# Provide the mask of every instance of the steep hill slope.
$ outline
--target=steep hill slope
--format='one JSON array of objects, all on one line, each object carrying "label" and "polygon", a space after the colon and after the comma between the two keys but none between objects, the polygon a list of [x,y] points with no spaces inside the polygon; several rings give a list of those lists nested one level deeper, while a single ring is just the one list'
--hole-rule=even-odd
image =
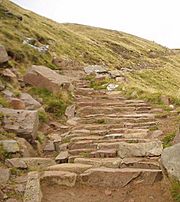
[{"label": "steep hill slope", "polygon": [[[157,102],[161,93],[168,95],[178,103],[180,96],[179,88],[180,82],[180,56],[172,50],[169,49],[150,41],[131,35],[121,32],[74,24],[60,24],[40,16],[32,12],[23,9],[6,0],[0,4],[0,35],[1,43],[6,46],[9,54],[14,59],[11,65],[18,67],[18,68],[22,74],[25,70],[30,64],[43,64],[51,68],[56,69],[68,68],[77,69],[87,64],[101,64],[113,69],[117,68],[118,69],[124,68],[131,69],[136,71],[127,75],[129,79],[128,85],[123,88],[130,96],[135,91],[134,95],[144,97],[154,97]],[[37,39],[39,44],[49,45],[49,50],[45,53],[41,53],[28,46],[23,44],[23,41],[28,37]],[[57,57],[60,62],[60,66],[56,66],[53,62],[53,57]]]}]

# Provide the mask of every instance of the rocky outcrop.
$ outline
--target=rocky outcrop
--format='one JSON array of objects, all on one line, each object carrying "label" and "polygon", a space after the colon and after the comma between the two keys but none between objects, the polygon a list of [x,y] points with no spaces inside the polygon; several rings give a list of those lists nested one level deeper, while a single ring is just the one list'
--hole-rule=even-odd
[{"label": "rocky outcrop", "polygon": [[179,161],[180,155],[180,143],[175,145],[164,149],[161,156],[161,160],[162,164],[170,177],[172,177],[180,181],[180,159]]},{"label": "rocky outcrop", "polygon": [[20,110],[16,110],[7,108],[0,108],[0,113],[4,114],[3,115],[3,122],[2,120],[4,130],[9,132],[13,132],[17,134],[20,137],[27,139],[28,141],[32,141],[35,140],[37,133],[38,126],[39,122],[37,111]]},{"label": "rocky outcrop", "polygon": [[65,76],[59,74],[52,70],[47,67],[43,66],[37,66],[33,65],[32,67],[27,73],[24,77],[24,82],[31,85],[42,88],[45,88],[54,93],[62,92],[61,91],[62,89],[71,90],[72,90],[73,87],[69,78]]},{"label": "rocky outcrop", "polygon": [[0,45],[0,64],[3,63],[7,62],[9,59],[8,55],[4,46],[2,45]]}]

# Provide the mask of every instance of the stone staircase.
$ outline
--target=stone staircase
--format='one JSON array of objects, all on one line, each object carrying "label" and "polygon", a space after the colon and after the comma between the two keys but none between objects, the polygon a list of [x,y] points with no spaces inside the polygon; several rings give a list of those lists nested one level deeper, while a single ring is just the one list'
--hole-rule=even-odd
[{"label": "stone staircase", "polygon": [[[61,141],[57,142],[55,148],[59,153],[55,158],[56,163],[48,162],[52,165],[44,167],[40,175],[40,182],[37,181],[37,176],[33,173],[29,175],[27,186],[32,183],[32,179],[36,182],[36,187],[40,187],[39,182],[44,194],[42,201],[45,202],[52,201],[56,202],[65,201],[75,201],[79,202],[84,200],[88,201],[125,201],[129,202],[144,201],[160,201],[162,191],[166,186],[162,184],[164,180],[162,171],[159,162],[160,156],[163,149],[161,141],[157,139],[151,139],[151,132],[158,129],[156,118],[151,110],[151,106],[142,100],[130,100],[122,96],[121,92],[109,92],[105,90],[94,90],[89,87],[87,80],[81,80],[76,83],[75,94],[75,100],[76,112],[74,117],[66,122],[70,124],[70,131],[61,135]],[[153,197],[158,199],[153,200],[148,198],[149,191],[156,190]],[[82,195],[82,199],[75,199],[71,196],[70,192]],[[25,202],[31,202],[27,199],[32,191],[30,187],[25,194]],[[119,200],[118,197],[124,197],[124,191],[126,194],[131,190],[132,194],[131,197],[126,196],[125,199]],[[109,189],[114,191],[114,198],[109,199],[105,198],[110,194]],[[162,197],[162,201],[171,201],[168,194]],[[141,201],[139,195],[143,189],[145,196]],[[37,194],[38,202],[41,201],[41,194],[37,190]],[[105,189],[105,196],[101,194],[101,189]],[[98,197],[93,196],[93,192],[95,195],[100,194]],[[69,188],[63,188],[64,186]]]},{"label": "stone staircase", "polygon": [[76,114],[75,119],[77,123],[72,127],[69,133],[64,136],[60,145],[60,153],[56,158],[56,162],[68,162],[68,164],[61,164],[49,167],[48,170],[53,171],[72,171],[78,174],[78,178],[82,184],[98,186],[123,187],[127,184],[136,182],[146,184],[152,184],[158,181],[162,180],[162,172],[159,165],[159,158],[163,149],[162,146],[161,141],[149,138],[149,134],[152,130],[157,129],[157,123],[154,115],[151,111],[151,106],[142,100],[132,100],[124,98],[120,92],[109,92],[105,90],[95,90],[88,87],[88,82],[85,80],[81,80],[76,83],[75,96]]}]

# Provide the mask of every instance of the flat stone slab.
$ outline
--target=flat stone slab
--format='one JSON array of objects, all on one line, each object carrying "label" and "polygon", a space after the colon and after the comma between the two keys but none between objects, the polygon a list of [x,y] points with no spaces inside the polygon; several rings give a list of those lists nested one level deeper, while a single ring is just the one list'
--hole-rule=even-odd
[{"label": "flat stone slab", "polygon": [[42,196],[40,185],[39,175],[38,172],[32,172],[28,173],[28,178],[27,182],[24,196],[23,201],[24,202],[41,202]]},{"label": "flat stone slab", "polygon": [[52,171],[64,171],[73,172],[78,174],[82,173],[87,170],[93,167],[91,166],[93,165],[89,165],[77,163],[67,163],[63,164],[60,164],[51,166],[47,168],[47,170]]},{"label": "flat stone slab", "polygon": [[39,66],[33,65],[32,67],[27,73],[24,77],[24,82],[31,85],[42,88],[45,88],[52,92],[57,93],[61,91],[63,90],[61,89],[68,89],[72,88],[72,85],[69,77],[64,76],[59,74],[47,67],[43,66]]},{"label": "flat stone slab", "polygon": [[108,71],[108,69],[102,66],[96,65],[90,65],[92,66],[88,66],[84,67],[84,70],[86,74],[98,73],[101,74],[109,72]]},{"label": "flat stone slab", "polygon": [[123,158],[128,157],[132,157],[155,156],[160,156],[163,150],[163,147],[161,141],[151,141],[153,142],[139,143],[134,143],[120,142],[119,144],[118,153],[119,157]]},{"label": "flat stone slab", "polygon": [[56,164],[55,161],[49,158],[43,158],[35,157],[37,158],[33,157],[34,158],[29,157],[31,158],[16,158],[8,159],[6,160],[6,164],[7,166],[12,167],[24,169],[28,168],[31,169],[40,169],[45,168],[49,166],[55,165]]},{"label": "flat stone slab", "polygon": [[104,167],[115,168],[119,168],[122,161],[122,159],[118,158],[104,158],[106,159],[100,158],[75,158],[74,163],[86,164],[91,165],[94,167]]},{"label": "flat stone slab", "polygon": [[1,144],[3,148],[7,153],[16,153],[20,152],[20,149],[18,144],[16,140],[1,140],[0,142],[0,146]]},{"label": "flat stone slab", "polygon": [[180,143],[175,145],[174,145],[170,147],[164,149],[161,156],[161,160],[162,164],[166,170],[169,176],[175,178],[175,179],[180,181]]},{"label": "flat stone slab", "polygon": [[69,172],[61,171],[45,171],[41,177],[41,182],[46,183],[48,183],[50,185],[56,184],[58,185],[62,185],[70,187],[73,187],[74,186],[76,182],[77,175],[78,174]]},{"label": "flat stone slab", "polygon": [[6,108],[0,108],[0,111],[3,115],[3,127],[6,131],[15,133],[19,136],[28,140],[36,139],[37,133],[39,122],[38,113],[37,111],[21,110],[17,110]]},{"label": "flat stone slab", "polygon": [[82,174],[80,175],[81,181],[81,183],[86,184],[92,186],[112,187],[117,187],[121,188],[124,187],[130,183],[134,183],[136,182],[148,185],[151,185],[157,181],[161,180],[162,178],[162,171],[160,170],[140,169],[126,168],[122,169],[102,168],[93,168],[86,171]]}]

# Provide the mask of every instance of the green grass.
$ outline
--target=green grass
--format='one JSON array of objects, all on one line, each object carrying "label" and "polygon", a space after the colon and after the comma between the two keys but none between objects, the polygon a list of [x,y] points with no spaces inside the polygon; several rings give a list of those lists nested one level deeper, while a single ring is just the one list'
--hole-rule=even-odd
[{"label": "green grass", "polygon": [[179,202],[180,202],[180,182],[176,181],[173,181],[172,184],[171,193],[174,200],[174,201]]},{"label": "green grass", "polygon": [[8,107],[9,105],[8,101],[1,95],[0,96],[0,105],[2,105],[4,107]]},{"label": "green grass", "polygon": [[[5,0],[0,5],[0,25],[1,29],[0,32],[1,44],[5,45],[8,53],[12,58],[10,65],[17,69],[22,76],[25,71],[31,64],[44,65],[54,69],[60,69],[65,68],[63,65],[57,66],[53,63],[53,56],[56,55],[63,61],[67,61],[71,64],[67,68],[70,69],[80,69],[85,65],[91,64],[104,65],[112,69],[130,68],[134,71],[125,75],[129,81],[121,85],[120,87],[127,96],[135,98],[141,98],[154,103],[162,104],[161,95],[165,95],[169,97],[173,105],[180,105],[180,92],[179,88],[180,84],[180,53],[175,53],[169,49],[153,42],[122,32],[75,24],[60,24],[19,7],[7,0]],[[46,44],[49,45],[49,51],[46,53],[40,53],[27,45],[23,45],[23,40],[27,37],[31,37],[37,39],[40,45]],[[101,82],[91,81],[91,87],[95,89],[104,89],[109,81],[105,83]],[[59,103],[54,101],[50,104],[54,107],[48,110],[55,112],[53,110]],[[6,14],[5,10],[8,10],[12,15],[10,16]],[[18,18],[22,16],[22,21]]]},{"label": "green grass", "polygon": [[[53,115],[57,118],[61,118],[64,114],[67,106],[69,105],[71,101],[71,97],[70,96],[67,92],[63,92],[60,94],[54,94],[48,90],[43,88],[38,88],[32,87],[29,92],[31,93],[31,94],[43,99],[44,107],[45,107],[45,111],[52,114]],[[41,122],[42,121],[47,121],[47,117],[44,113],[40,112],[39,113]]]},{"label": "green grass", "polygon": [[40,123],[47,123],[48,121],[48,116],[46,112],[42,111],[38,111],[38,114]]},{"label": "green grass", "polygon": [[175,136],[175,132],[171,133],[170,133],[165,136],[162,140],[163,146],[164,148],[172,146],[172,142]]}]

